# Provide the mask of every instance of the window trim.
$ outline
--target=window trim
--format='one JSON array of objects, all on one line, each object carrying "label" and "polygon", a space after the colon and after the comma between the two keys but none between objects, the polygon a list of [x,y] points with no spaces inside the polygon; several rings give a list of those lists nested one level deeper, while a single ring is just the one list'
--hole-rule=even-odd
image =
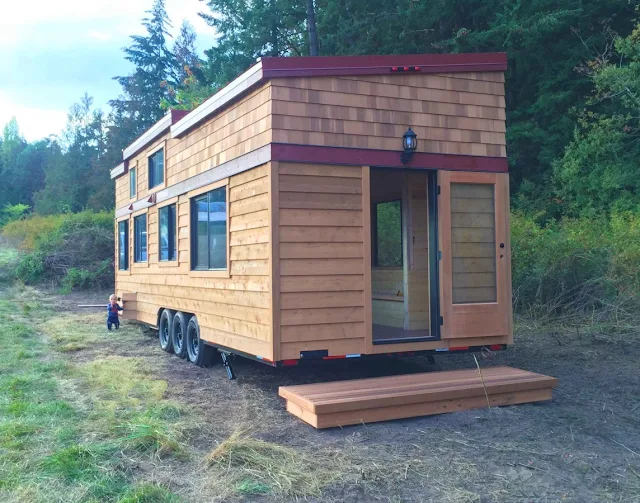
[{"label": "window trim", "polygon": [[[225,178],[214,183],[194,190],[187,193],[189,208],[189,226],[188,230],[189,240],[189,277],[230,278],[231,263],[230,244],[230,215],[231,203],[229,199],[230,193],[229,178]],[[214,190],[224,186],[226,189],[227,213],[227,220],[226,232],[227,236],[226,245],[226,268],[213,270],[196,270],[192,269],[194,253],[193,240],[194,223],[193,207],[192,200],[196,197]]]},{"label": "window trim", "polygon": [[[180,204],[178,196],[158,204],[157,209],[158,239],[158,258],[157,265],[160,267],[175,267],[181,264],[180,263],[179,255],[180,257],[179,244],[179,210]],[[176,217],[174,235],[176,255],[174,260],[160,260],[160,210],[171,205],[175,205],[176,209]]]},{"label": "window trim", "polygon": [[[371,258],[372,268],[379,269],[404,269],[405,258],[404,255],[404,231],[403,227],[405,223],[403,197],[372,203],[371,208],[371,234],[372,256]],[[393,203],[398,201],[400,204],[400,252],[401,250],[400,256],[401,260],[399,265],[387,266],[379,265],[378,254],[378,232],[377,225],[378,221],[377,214],[377,208],[379,204]]]},{"label": "window trim", "polygon": [[[131,225],[130,217],[129,216],[116,220],[117,250],[115,263],[115,271],[117,275],[130,275],[131,271],[131,233],[130,229]],[[127,269],[120,269],[120,251],[119,247],[120,243],[119,236],[119,224],[123,222],[127,224],[126,249],[127,265]]]},{"label": "window trim", "polygon": [[[137,162],[129,167],[129,200],[135,200],[138,194],[138,190],[137,186],[138,178]],[[134,174],[134,185],[132,188],[131,181],[131,175],[132,171]],[[131,192],[133,188],[133,193]]]},{"label": "window trim", "polygon": [[[166,140],[163,140],[150,149],[145,153],[146,160],[147,180],[146,187],[148,195],[163,189],[166,188],[167,180],[167,169],[166,162],[167,158],[166,153]],[[150,188],[151,179],[149,165],[150,158],[159,152],[162,149],[163,165],[163,181],[160,183]]]},{"label": "window trim", "polygon": [[[132,254],[133,260],[130,267],[132,268],[145,268],[149,267],[150,260],[149,233],[149,214],[148,209],[144,209],[131,215],[131,219],[133,231],[132,242]],[[136,242],[135,223],[135,219],[143,215],[147,216],[146,217],[147,245],[147,260],[143,262],[136,260]]]}]

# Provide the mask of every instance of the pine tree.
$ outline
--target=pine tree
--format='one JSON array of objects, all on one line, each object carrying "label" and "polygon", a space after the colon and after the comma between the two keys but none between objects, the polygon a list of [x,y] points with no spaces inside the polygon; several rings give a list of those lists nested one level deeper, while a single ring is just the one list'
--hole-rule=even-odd
[{"label": "pine tree", "polygon": [[135,65],[135,72],[128,76],[114,78],[122,85],[123,94],[119,98],[110,102],[111,107],[115,109],[121,116],[135,122],[134,132],[138,134],[160,119],[164,113],[161,104],[165,102],[173,102],[171,90],[176,84],[179,77],[174,56],[167,46],[167,40],[170,36],[168,30],[171,26],[164,4],[164,0],[155,0],[152,9],[147,11],[148,17],[144,18],[142,23],[146,30],[146,35],[131,35],[132,44],[124,49],[126,59]]},{"label": "pine tree", "polygon": [[292,0],[209,0],[206,2],[213,14],[200,14],[220,35],[216,46],[207,51],[207,79],[217,88],[230,81],[253,64],[257,58],[265,56],[299,56],[307,54],[306,16],[306,5],[301,2]]}]

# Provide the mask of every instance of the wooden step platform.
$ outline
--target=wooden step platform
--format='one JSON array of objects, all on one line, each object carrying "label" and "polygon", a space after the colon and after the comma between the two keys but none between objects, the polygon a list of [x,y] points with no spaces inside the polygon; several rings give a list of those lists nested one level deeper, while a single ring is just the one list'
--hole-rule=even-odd
[{"label": "wooden step platform", "polygon": [[287,400],[287,410],[316,428],[325,428],[452,412],[470,409],[487,407],[487,398],[492,407],[548,400],[552,399],[552,389],[559,383],[555,378],[510,367],[490,367],[482,370],[482,379],[477,369],[467,370],[434,372],[283,387],[279,387],[279,395]]}]

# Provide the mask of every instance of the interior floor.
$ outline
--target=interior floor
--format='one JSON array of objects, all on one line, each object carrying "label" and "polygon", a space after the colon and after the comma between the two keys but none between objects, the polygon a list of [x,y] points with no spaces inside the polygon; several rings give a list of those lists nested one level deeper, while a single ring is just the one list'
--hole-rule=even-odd
[{"label": "interior floor", "polygon": [[410,342],[421,342],[426,340],[430,340],[430,335],[429,330],[424,329],[420,330],[405,330],[404,328],[373,324],[373,344],[375,345]]}]

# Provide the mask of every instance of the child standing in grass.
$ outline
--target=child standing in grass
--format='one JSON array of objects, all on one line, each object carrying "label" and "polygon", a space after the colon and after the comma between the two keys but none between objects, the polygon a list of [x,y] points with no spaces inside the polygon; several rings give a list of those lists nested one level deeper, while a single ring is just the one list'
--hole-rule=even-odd
[{"label": "child standing in grass", "polygon": [[118,312],[124,310],[117,302],[115,294],[112,294],[109,299],[109,303],[107,307],[108,314],[107,321],[107,326],[108,330],[112,330],[112,324],[116,330],[119,329],[119,325],[120,325],[118,316],[119,316]]}]

